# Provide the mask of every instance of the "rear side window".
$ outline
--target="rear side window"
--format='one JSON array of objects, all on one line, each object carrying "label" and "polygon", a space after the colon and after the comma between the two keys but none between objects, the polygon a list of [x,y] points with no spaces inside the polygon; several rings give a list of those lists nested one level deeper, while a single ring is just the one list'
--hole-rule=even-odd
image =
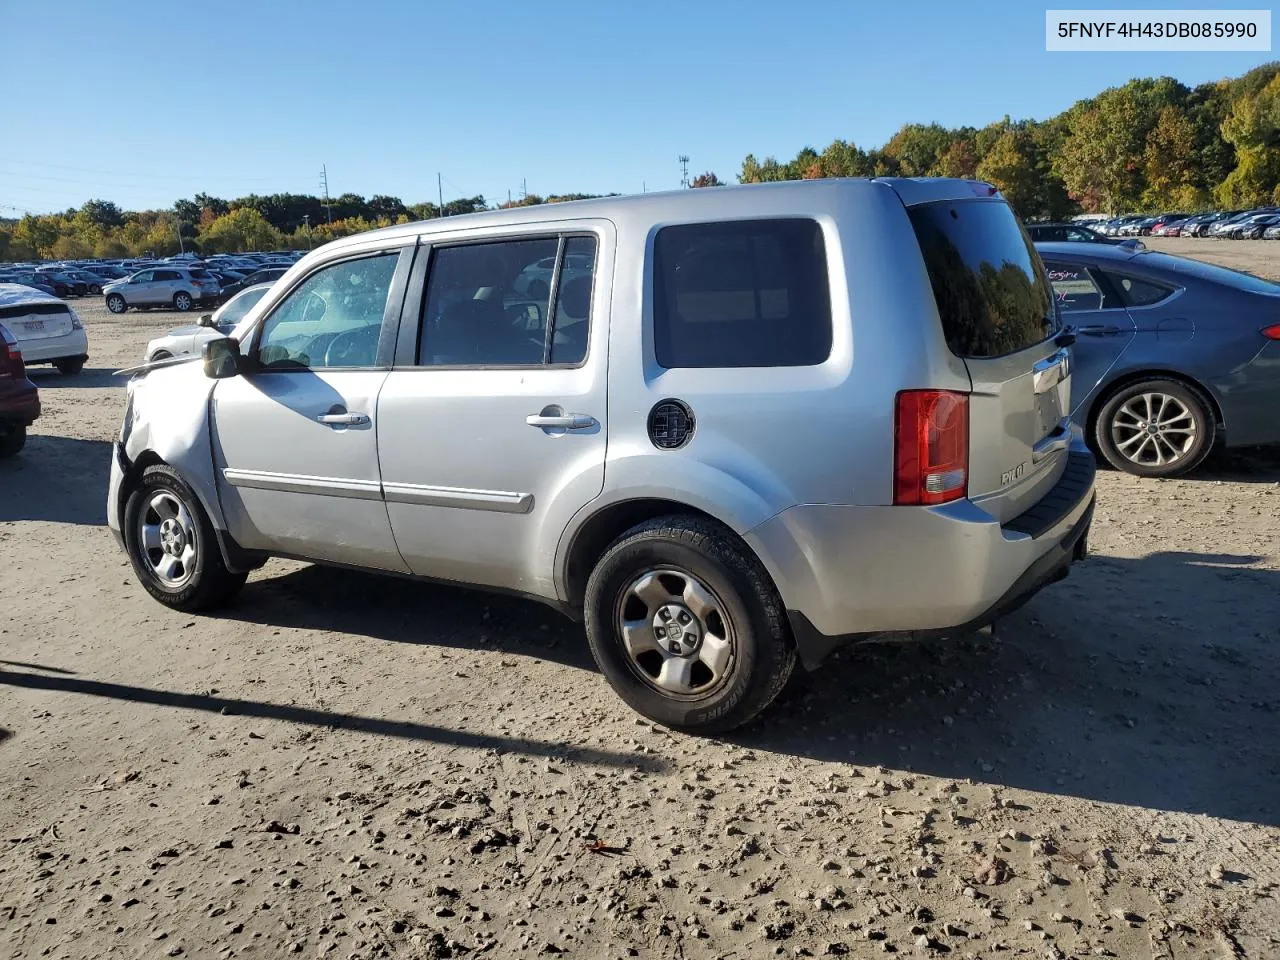
[{"label": "rear side window", "polygon": [[802,366],[820,364],[828,358],[832,343],[832,319],[825,249],[820,225],[809,219],[779,219],[679,225],[659,229],[654,242],[654,338],[657,363],[667,368]]},{"label": "rear side window", "polygon": [[1057,319],[1046,276],[1029,240],[1009,207],[1004,202],[974,199],[923,204],[910,208],[908,212],[923,255],[948,346],[955,355],[968,358],[998,357],[1029,348],[1056,332]]},{"label": "rear side window", "polygon": [[1119,294],[1126,307],[1139,307],[1153,305],[1165,299],[1174,292],[1174,288],[1144,279],[1107,272],[1105,275],[1113,287]]},{"label": "rear side window", "polygon": [[1114,295],[1106,292],[1093,278],[1088,268],[1080,264],[1059,262],[1046,259],[1044,263],[1059,311],[1068,312],[1106,309],[1118,307]]}]

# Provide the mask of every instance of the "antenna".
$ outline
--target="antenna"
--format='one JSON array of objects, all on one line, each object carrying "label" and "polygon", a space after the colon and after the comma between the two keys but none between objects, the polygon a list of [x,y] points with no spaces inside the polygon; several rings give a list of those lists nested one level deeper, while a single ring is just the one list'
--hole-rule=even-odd
[{"label": "antenna", "polygon": [[323,206],[325,206],[327,222],[332,224],[331,209],[331,205],[330,201],[326,167],[322,163],[322,170],[320,176],[320,184],[324,198]]},{"label": "antenna", "polygon": [[690,183],[688,173],[688,167],[689,159],[688,155],[681,154],[678,158],[681,168],[682,173],[681,186],[684,188],[690,188]]},{"label": "antenna", "polygon": [[439,216],[444,217],[444,210],[442,188],[442,175],[439,171],[437,175],[438,185]]}]

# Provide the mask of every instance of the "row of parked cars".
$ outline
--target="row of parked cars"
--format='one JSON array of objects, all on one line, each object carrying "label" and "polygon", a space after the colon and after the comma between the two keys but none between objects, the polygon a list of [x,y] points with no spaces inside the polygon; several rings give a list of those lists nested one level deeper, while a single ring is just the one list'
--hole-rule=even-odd
[{"label": "row of parked cars", "polygon": [[212,255],[203,259],[192,256],[178,256],[164,259],[88,260],[53,263],[17,263],[0,267],[0,283],[18,283],[63,299],[78,297],[104,295],[109,309],[118,314],[132,307],[144,308],[166,307],[185,311],[199,305],[222,303],[246,287],[278,278],[302,255],[297,251],[230,255]]},{"label": "row of parked cars", "polygon": [[1106,237],[1177,236],[1231,239],[1280,239],[1280,207],[1263,207],[1251,209],[1198,214],[1171,212],[1155,216],[1143,215],[1127,215],[1091,225],[1090,229]]}]

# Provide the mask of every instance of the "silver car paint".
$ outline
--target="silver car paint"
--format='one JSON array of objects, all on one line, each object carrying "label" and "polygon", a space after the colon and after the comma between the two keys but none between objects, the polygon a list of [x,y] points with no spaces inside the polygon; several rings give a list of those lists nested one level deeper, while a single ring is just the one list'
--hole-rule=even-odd
[{"label": "silver car paint", "polygon": [[[350,432],[364,458],[378,436],[380,469],[358,473],[352,451],[327,441],[316,448],[297,416],[264,420],[252,412],[252,377],[219,381],[214,409],[227,400],[216,450],[208,433],[210,385],[194,363],[154,371],[134,383],[134,426],[125,450],[131,460],[149,448],[187,476],[219,529],[230,529],[241,546],[481,583],[561,601],[572,599],[567,568],[576,533],[602,509],[631,500],[659,498],[703,510],[746,538],[775,580],[785,604],[829,634],[950,626],[993,603],[1058,538],[1005,535],[999,521],[1050,485],[1068,443],[1057,444],[1031,487],[934,508],[892,508],[893,398],[899,390],[924,387],[970,392],[970,370],[944,343],[928,278],[903,203],[974,197],[968,182],[894,180],[787,183],[577,202],[407,224],[336,241],[297,262],[232,335],[250,345],[257,324],[315,267],[358,251],[585,228],[616,241],[616,253],[600,247],[587,364],[574,371],[367,371],[360,401],[376,400],[377,429]],[[663,370],[653,358],[650,256],[655,230],[672,223],[779,216],[812,216],[825,233],[834,325],[832,354],[818,367]],[[1008,430],[1016,431],[1014,447],[1032,446],[1031,363],[1055,354],[1050,342],[991,380],[996,386],[1016,380],[1027,387],[982,411],[1016,413],[972,420],[978,455],[1004,457]],[[686,400],[699,418],[694,442],[679,451],[658,451],[647,440],[646,418],[654,403],[670,396]],[[608,426],[596,435],[547,435],[521,421],[549,399]],[[530,439],[514,457],[503,443],[482,443],[491,415],[502,417],[501,429]],[[407,532],[408,556],[392,557],[385,541],[393,526]],[[429,413],[434,393],[446,414],[400,420],[399,404]],[[335,482],[348,484],[342,498],[302,492]],[[937,601],[923,599],[921,573],[939,578]],[[977,470],[998,472],[1013,464],[981,461]],[[113,468],[113,500],[124,477]],[[338,520],[321,545],[329,515]]]}]

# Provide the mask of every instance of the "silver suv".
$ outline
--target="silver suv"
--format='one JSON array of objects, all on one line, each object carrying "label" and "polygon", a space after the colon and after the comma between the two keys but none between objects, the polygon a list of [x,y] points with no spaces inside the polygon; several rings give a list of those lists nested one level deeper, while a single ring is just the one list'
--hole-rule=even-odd
[{"label": "silver suv", "polygon": [[[404,225],[338,240],[299,261],[229,336],[204,344],[202,362],[172,361],[134,376],[112,468],[107,517],[144,587],[162,603],[188,611],[226,602],[270,555],[519,592],[583,619],[591,651],[609,683],[638,712],[677,729],[718,732],[748,721],[779,693],[798,659],[812,669],[837,645],[881,637],[945,634],[984,626],[1058,578],[1083,554],[1093,509],[1094,460],[1068,418],[1071,331],[1062,330],[1042,265],[1025,233],[994,187],[970,181],[882,179],[786,183],[556,204]],[[545,290],[526,281],[552,260]]]},{"label": "silver suv", "polygon": [[139,271],[127,278],[111,282],[103,287],[106,306],[111,313],[121,314],[131,307],[149,307],[166,306],[184,312],[198,305],[215,303],[221,289],[216,278],[205,269],[157,266]]}]

